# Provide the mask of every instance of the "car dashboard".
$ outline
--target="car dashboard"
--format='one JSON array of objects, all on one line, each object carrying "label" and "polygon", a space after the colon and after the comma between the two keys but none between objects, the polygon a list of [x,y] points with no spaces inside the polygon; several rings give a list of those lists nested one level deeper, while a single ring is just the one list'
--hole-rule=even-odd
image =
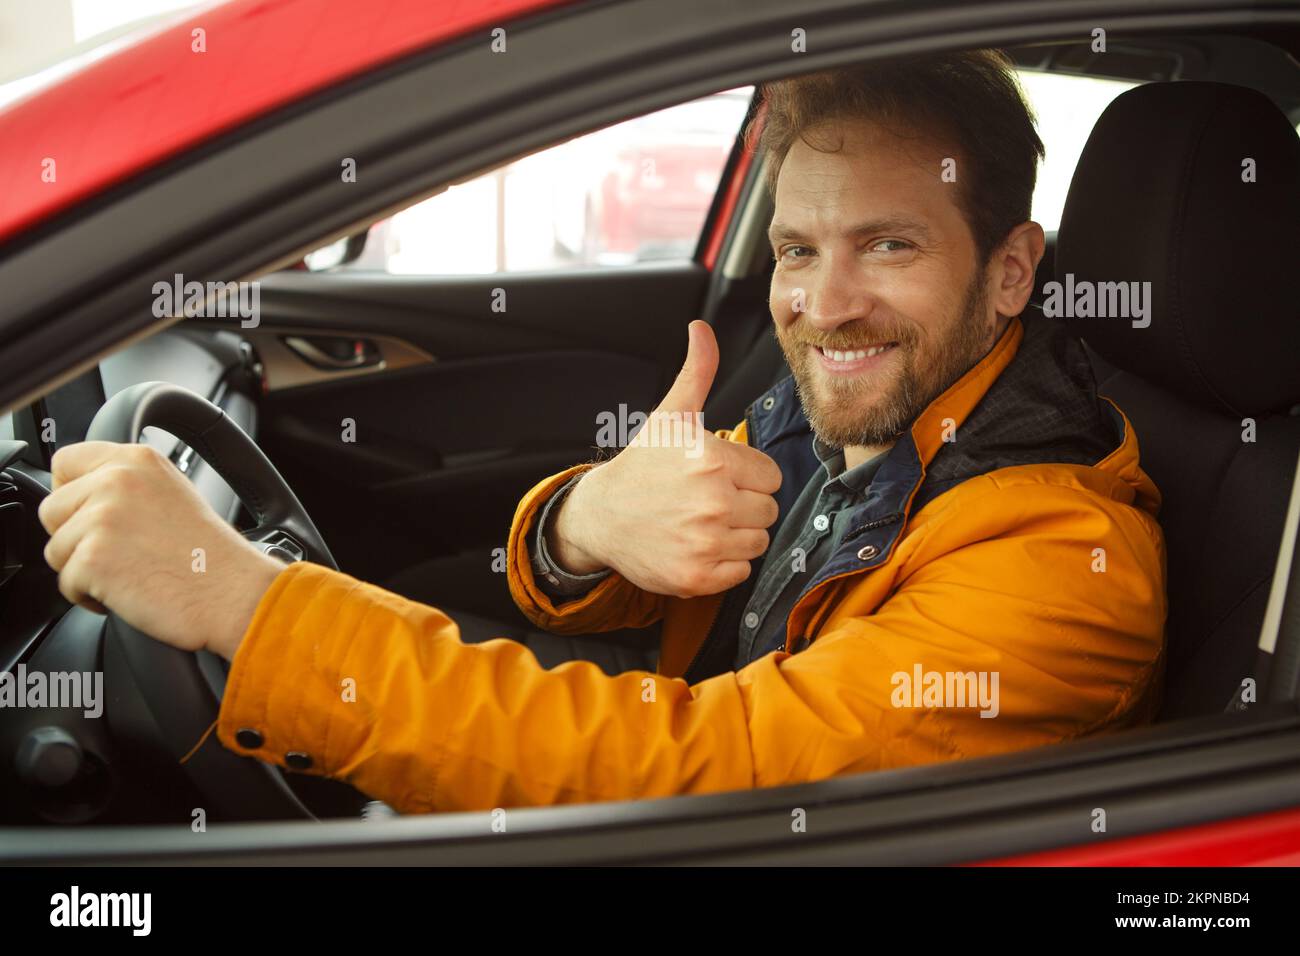
[{"label": "car dashboard", "polygon": [[[146,381],[165,381],[193,391],[220,407],[249,434],[256,439],[256,399],[260,389],[261,366],[249,343],[235,332],[172,328],[136,343],[103,359],[98,366],[57,388],[31,406],[0,416],[0,440],[25,440],[30,447],[8,467],[18,469],[49,488],[49,458],[57,449],[84,440],[96,411],[104,402],[126,388]],[[188,475],[218,513],[235,522],[241,505],[230,486],[176,437],[153,427],[145,428],[139,440],[158,449]]]}]

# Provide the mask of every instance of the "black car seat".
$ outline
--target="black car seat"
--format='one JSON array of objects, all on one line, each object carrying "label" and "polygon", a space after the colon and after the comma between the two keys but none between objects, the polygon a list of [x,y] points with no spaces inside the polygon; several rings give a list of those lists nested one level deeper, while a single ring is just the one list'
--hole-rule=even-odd
[{"label": "black car seat", "polygon": [[1295,283],[1300,278],[1294,233],[1300,225],[1300,137],[1271,101],[1255,90],[1217,83],[1179,82],[1139,86],[1114,99],[1091,133],[1073,177],[1057,239],[1055,271],[1058,282],[1150,282],[1149,326],[1126,318],[1063,318],[1092,353],[1100,391],[1118,403],[1137,431],[1143,467],[1164,495],[1159,519],[1166,535],[1170,611],[1166,632],[1168,652],[1165,701],[1160,720],[1222,711],[1255,668],[1257,644],[1300,447],[1300,368],[1300,330]]}]

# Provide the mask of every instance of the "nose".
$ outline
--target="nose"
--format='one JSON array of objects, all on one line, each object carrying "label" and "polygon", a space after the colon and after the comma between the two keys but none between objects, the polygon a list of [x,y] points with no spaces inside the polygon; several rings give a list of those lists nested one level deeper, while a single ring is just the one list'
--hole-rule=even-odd
[{"label": "nose", "polygon": [[822,267],[817,274],[809,276],[805,286],[804,318],[816,329],[827,333],[847,323],[869,318],[874,308],[875,300],[857,266],[856,257],[827,255],[823,260]]}]

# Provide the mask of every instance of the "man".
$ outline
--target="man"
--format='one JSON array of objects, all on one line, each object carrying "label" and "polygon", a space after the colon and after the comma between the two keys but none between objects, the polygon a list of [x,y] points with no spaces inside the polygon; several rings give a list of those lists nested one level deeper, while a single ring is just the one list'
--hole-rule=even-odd
[{"label": "man", "polygon": [[[582,635],[663,621],[658,671],[607,676],[585,661],[544,670],[521,644],[502,640],[466,645],[446,614],[307,562],[283,567],[260,554],[206,508],[183,477],[148,449],[85,442],[54,456],[55,490],[40,509],[51,538],[46,555],[70,601],[100,601],[153,637],[186,649],[208,648],[233,660],[217,733],[225,746],[275,762],[342,778],[404,812],[632,798],[765,786],[1019,749],[1146,722],[1159,704],[1163,665],[1164,559],[1156,488],[1139,467],[1136,438],[1122,413],[1098,394],[1082,346],[1041,317],[1024,316],[1045,238],[1028,214],[1041,143],[1005,60],[978,52],[879,65],[770,84],[760,150],[769,157],[775,203],[770,311],[793,376],[756,400],[737,429],[705,434],[697,420],[717,368],[718,347],[705,323],[691,323],[686,365],[642,434],[673,419],[677,441],[635,443],[607,462],[581,465],[540,482],[521,502],[509,533],[509,584],[517,604],[539,628]],[[187,574],[192,547],[207,547],[207,574]],[[143,515],[129,503],[146,497],[157,504]]]}]

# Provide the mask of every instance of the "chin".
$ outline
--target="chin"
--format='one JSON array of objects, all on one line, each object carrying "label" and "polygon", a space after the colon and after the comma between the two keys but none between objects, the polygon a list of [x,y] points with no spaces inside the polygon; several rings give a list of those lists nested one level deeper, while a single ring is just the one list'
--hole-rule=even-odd
[{"label": "chin", "polygon": [[[861,394],[838,396],[818,388],[816,406],[808,416],[817,435],[823,440],[838,446],[855,445],[879,445],[894,441],[911,424],[903,410],[902,396],[891,394],[880,395],[873,387],[870,397]],[[890,430],[895,424],[900,426],[896,431]]]},{"label": "chin", "polygon": [[863,434],[869,430],[865,425],[869,424],[865,415],[847,416],[838,412],[832,415],[821,414],[810,420],[816,435],[826,442],[839,447],[860,444]]}]

